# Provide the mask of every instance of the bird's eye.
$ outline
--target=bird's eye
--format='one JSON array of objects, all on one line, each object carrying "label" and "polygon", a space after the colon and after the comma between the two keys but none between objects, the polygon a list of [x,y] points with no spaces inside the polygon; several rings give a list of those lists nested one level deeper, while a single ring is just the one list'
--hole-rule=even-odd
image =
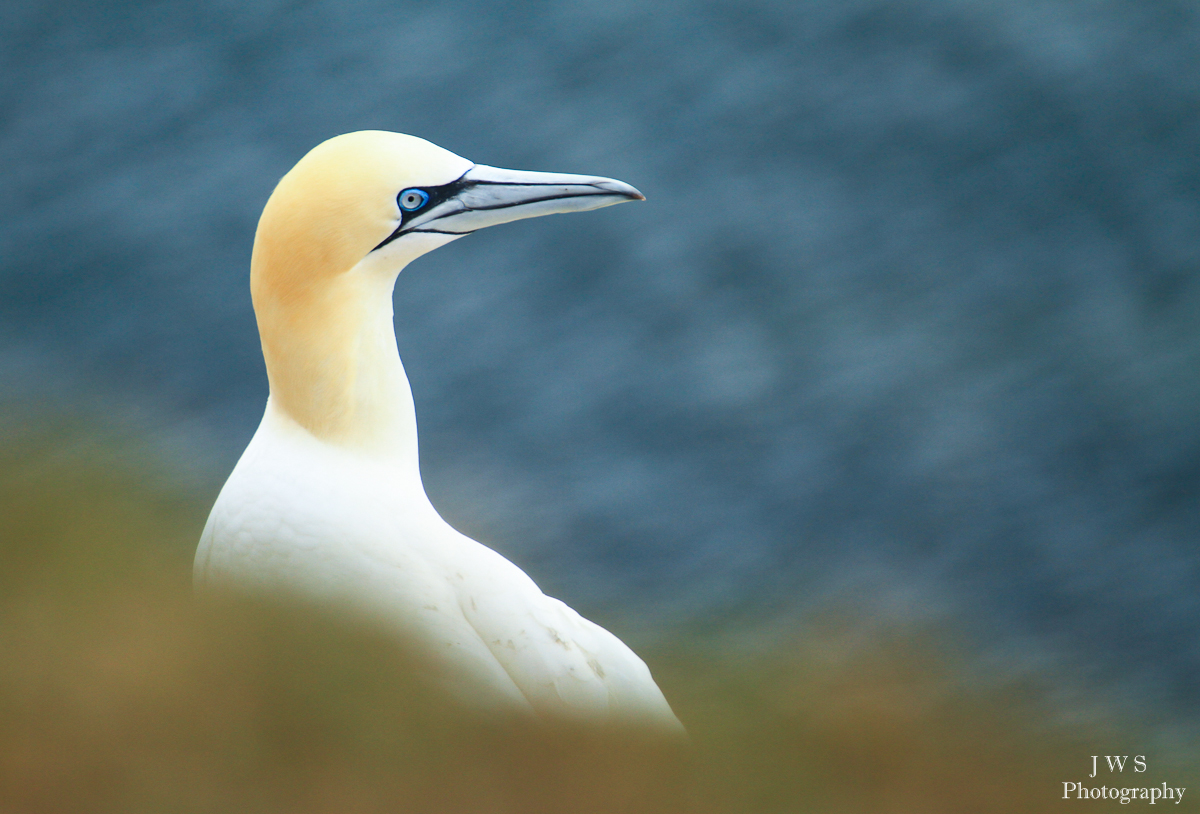
[{"label": "bird's eye", "polygon": [[411,188],[402,191],[398,197],[398,203],[401,209],[407,212],[414,211],[424,206],[429,201],[429,195],[423,190],[415,188]]}]

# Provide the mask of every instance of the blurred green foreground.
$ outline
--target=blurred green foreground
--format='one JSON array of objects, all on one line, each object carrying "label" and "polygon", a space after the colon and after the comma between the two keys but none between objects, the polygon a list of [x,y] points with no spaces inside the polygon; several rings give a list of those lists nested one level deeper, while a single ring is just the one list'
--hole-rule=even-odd
[{"label": "blurred green foreground", "polygon": [[[0,812],[222,812],[286,814],[376,812],[1029,812],[1118,806],[1117,802],[1062,800],[1063,781],[1087,779],[1093,754],[1137,754],[1137,733],[1096,722],[1071,727],[1046,721],[1043,689],[1033,686],[978,687],[938,631],[897,629],[831,610],[766,648],[727,630],[695,634],[666,650],[640,650],[692,737],[688,747],[657,743],[623,732],[582,732],[478,717],[456,707],[412,669],[401,642],[347,618],[287,600],[193,600],[190,587],[191,556],[213,494],[188,494],[135,442],[91,429],[22,426],[22,438],[0,449]],[[1150,773],[1139,784],[1187,785],[1185,776]],[[1170,811],[1198,810],[1188,798]]]}]

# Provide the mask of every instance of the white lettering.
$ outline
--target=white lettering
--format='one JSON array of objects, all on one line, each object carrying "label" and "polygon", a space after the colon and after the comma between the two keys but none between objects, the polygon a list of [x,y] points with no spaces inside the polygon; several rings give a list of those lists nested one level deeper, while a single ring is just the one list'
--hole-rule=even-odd
[{"label": "white lettering", "polygon": [[[1148,800],[1151,805],[1169,800],[1178,805],[1182,800],[1187,787],[1171,787],[1164,781],[1160,787],[1120,787],[1114,786],[1088,787],[1082,782],[1066,781],[1062,783],[1063,789],[1062,799],[1099,800],[1118,800],[1124,805],[1136,800]],[[1110,772],[1123,771],[1131,756],[1104,756]],[[1134,770],[1140,772],[1146,770],[1147,762],[1144,755],[1136,755],[1133,760]],[[1093,778],[1098,770],[1098,756],[1093,756]]]}]

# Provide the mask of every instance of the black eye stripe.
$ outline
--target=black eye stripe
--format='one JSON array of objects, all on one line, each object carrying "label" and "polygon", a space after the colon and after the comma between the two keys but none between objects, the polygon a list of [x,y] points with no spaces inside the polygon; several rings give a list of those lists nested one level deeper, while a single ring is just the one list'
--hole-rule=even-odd
[{"label": "black eye stripe", "polygon": [[[403,233],[410,221],[458,194],[465,189],[476,184],[472,181],[466,181],[461,177],[451,183],[435,187],[406,188],[397,194],[397,206],[400,212],[401,220],[397,227],[390,236],[375,247],[372,251],[379,249],[393,241]],[[428,195],[428,199],[424,205],[412,210],[406,210],[399,206],[399,197],[411,189],[419,189]]]}]

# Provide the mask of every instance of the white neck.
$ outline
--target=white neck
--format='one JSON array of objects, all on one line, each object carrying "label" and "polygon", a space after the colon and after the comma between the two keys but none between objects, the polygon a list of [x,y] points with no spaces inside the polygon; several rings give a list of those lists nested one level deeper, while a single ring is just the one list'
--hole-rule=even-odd
[{"label": "white neck", "polygon": [[417,431],[411,390],[396,347],[391,296],[397,272],[379,268],[370,258],[317,289],[293,292],[291,297],[255,303],[270,385],[272,405],[317,438],[418,471]]}]

